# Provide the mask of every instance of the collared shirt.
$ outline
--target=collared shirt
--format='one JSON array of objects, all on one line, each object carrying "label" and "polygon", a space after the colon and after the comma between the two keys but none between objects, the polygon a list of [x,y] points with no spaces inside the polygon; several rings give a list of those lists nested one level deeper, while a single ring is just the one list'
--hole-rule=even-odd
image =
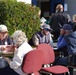
[{"label": "collared shirt", "polygon": [[21,75],[25,75],[22,71],[21,67],[23,60],[24,55],[30,51],[34,49],[26,42],[25,42],[15,51],[13,59],[10,63],[10,67],[14,70]]}]

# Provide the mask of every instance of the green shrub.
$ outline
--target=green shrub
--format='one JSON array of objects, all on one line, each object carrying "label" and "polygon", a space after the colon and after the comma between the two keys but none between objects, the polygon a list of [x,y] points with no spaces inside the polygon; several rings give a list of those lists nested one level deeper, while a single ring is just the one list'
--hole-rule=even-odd
[{"label": "green shrub", "polygon": [[40,18],[38,14],[38,13],[40,9],[38,7],[34,6],[33,6],[30,4],[26,4],[22,2],[18,2],[15,0],[0,0],[0,24],[5,24],[8,28],[10,36],[15,30],[19,29],[25,32],[29,40],[33,34],[34,33],[39,30],[40,22]]}]

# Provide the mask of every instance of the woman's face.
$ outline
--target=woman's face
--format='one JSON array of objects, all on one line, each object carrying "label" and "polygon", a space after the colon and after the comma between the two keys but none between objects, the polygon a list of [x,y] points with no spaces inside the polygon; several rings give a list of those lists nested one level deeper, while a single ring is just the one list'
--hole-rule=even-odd
[{"label": "woman's face", "polygon": [[13,41],[16,46],[17,47],[18,47],[22,44],[21,43],[20,37],[18,38],[13,38]]},{"label": "woman's face", "polygon": [[2,40],[9,34],[7,32],[0,32],[0,39]]}]

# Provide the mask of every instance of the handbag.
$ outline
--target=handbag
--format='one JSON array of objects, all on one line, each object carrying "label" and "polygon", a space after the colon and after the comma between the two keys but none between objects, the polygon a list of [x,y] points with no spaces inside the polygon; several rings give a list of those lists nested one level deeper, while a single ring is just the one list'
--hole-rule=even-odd
[{"label": "handbag", "polygon": [[67,65],[70,66],[76,66],[76,60],[75,62],[76,56],[76,54],[72,54],[68,55],[68,61]]}]

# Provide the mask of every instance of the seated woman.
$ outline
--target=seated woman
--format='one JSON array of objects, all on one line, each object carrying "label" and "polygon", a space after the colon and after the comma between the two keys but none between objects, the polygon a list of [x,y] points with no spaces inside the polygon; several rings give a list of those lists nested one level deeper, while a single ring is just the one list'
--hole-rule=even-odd
[{"label": "seated woman", "polygon": [[24,55],[30,51],[34,49],[27,43],[27,39],[25,33],[20,30],[18,30],[14,32],[12,36],[15,46],[16,44],[16,49],[14,50],[15,52],[14,51],[14,56],[12,60],[11,61],[8,57],[4,57],[5,59],[8,63],[12,69],[20,75],[27,75],[25,74],[24,74],[21,68],[21,67],[23,60]]}]

